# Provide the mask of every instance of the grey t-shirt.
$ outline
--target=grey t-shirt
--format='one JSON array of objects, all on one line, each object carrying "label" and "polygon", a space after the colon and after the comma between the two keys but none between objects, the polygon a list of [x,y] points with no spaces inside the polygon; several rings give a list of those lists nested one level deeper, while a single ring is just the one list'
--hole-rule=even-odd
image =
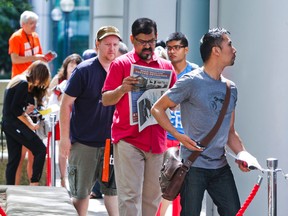
[{"label": "grey t-shirt", "polygon": [[[216,123],[225,98],[226,90],[226,81],[229,81],[221,75],[221,80],[216,80],[212,78],[206,73],[203,70],[203,68],[198,68],[186,74],[179,79],[172,88],[168,90],[166,94],[171,100],[177,104],[180,104],[181,110],[181,119],[185,134],[192,138],[193,140],[200,141],[206,136]],[[192,166],[209,169],[215,169],[223,167],[227,164],[225,153],[225,146],[227,142],[230,124],[231,115],[235,108],[237,99],[237,89],[234,83],[229,80],[231,87],[231,94],[230,101],[227,112],[225,116],[222,124],[218,132],[209,144],[208,146],[195,161]],[[185,160],[192,153],[183,145],[181,145],[181,157]]]}]

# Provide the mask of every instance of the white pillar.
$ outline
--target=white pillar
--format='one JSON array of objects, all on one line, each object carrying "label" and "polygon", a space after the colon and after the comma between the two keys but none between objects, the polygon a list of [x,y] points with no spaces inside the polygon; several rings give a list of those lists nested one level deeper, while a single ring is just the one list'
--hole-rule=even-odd
[{"label": "white pillar", "polygon": [[100,0],[92,0],[90,3],[90,26],[89,47],[94,48],[95,46],[95,42],[96,34],[98,30],[101,26],[108,25],[112,25],[118,28],[123,39],[125,38],[123,34],[124,26],[124,18],[125,18],[124,14],[125,4],[124,5],[125,0],[104,0],[106,1]]},{"label": "white pillar", "polygon": [[32,0],[33,9],[32,9],[39,17],[38,22],[38,26],[36,30],[40,38],[40,42],[43,50],[43,53],[46,53],[48,51],[49,47],[49,42],[51,42],[50,38],[52,38],[52,32],[49,32],[48,29],[50,29],[51,18],[50,11],[50,2],[48,1],[46,1]]}]

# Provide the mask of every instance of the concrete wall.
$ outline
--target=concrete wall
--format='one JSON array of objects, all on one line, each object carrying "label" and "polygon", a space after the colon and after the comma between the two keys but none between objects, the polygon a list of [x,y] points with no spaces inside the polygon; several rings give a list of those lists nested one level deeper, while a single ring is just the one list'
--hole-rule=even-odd
[{"label": "concrete wall", "polygon": [[156,21],[158,29],[158,39],[166,39],[167,35],[176,30],[176,0],[147,0],[143,1],[137,0],[104,0],[106,1],[98,0],[93,0],[91,4],[91,8],[90,12],[92,16],[92,23],[89,41],[90,46],[94,47],[95,34],[100,26],[105,25],[114,25],[119,29],[121,34],[123,38],[123,42],[127,44],[128,48],[131,49],[132,47],[129,37],[131,33],[131,28],[132,24],[137,18],[144,17],[148,17]]},{"label": "concrete wall", "polygon": [[199,65],[202,65],[202,60],[200,56],[199,46],[202,35],[207,32],[207,30],[209,27],[209,19],[210,15],[209,14],[210,0],[178,0],[177,3],[176,30],[185,33],[189,40],[189,52],[187,56],[188,60]]},{"label": "concrete wall", "polygon": [[[286,95],[288,91],[287,78],[288,80],[288,66],[286,62],[288,58],[288,42],[287,38],[288,30],[288,1],[284,0],[273,1],[267,0],[219,0],[218,11],[218,25],[226,28],[230,30],[233,43],[237,50],[237,58],[233,67],[227,68],[226,73],[228,77],[235,81],[239,89],[239,93],[238,104],[236,114],[236,128],[240,134],[245,144],[248,151],[258,158],[259,163],[266,169],[266,159],[273,156],[279,160],[278,166],[288,173],[288,159],[287,155],[288,133],[288,101]],[[257,171],[253,171],[247,174],[241,173],[231,160],[242,203],[244,202],[261,173]],[[264,180],[260,189],[257,195],[247,210],[245,215],[267,215],[268,192],[267,183],[267,174],[263,173]],[[287,181],[285,181],[283,176],[280,171],[278,174],[278,216],[283,216],[287,215],[288,209],[287,201],[288,197]]]},{"label": "concrete wall", "polygon": [[124,22],[125,22],[124,17],[125,10],[124,9],[124,4],[125,0],[117,0],[119,1],[107,0],[104,1],[100,0],[95,0],[90,2],[90,21],[91,19],[90,28],[90,32],[89,45],[92,49],[93,48],[95,47],[95,43],[96,33],[101,26],[108,25],[112,25],[118,28],[123,38],[123,34]]},{"label": "concrete wall", "polygon": [[39,24],[36,30],[37,33],[39,34],[43,53],[45,53],[49,50],[49,46],[52,42],[53,41],[48,39],[52,38],[52,32],[46,30],[50,29],[49,28],[49,25],[51,25],[51,17],[50,12],[49,1],[46,1],[32,0],[31,3],[33,6],[33,11],[35,11],[39,17],[38,24]]}]

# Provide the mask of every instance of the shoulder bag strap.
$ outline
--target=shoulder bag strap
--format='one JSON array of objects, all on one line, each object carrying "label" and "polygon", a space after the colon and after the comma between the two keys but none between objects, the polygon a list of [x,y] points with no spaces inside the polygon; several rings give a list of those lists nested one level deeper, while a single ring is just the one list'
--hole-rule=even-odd
[{"label": "shoulder bag strap", "polygon": [[[218,118],[217,121],[214,126],[203,140],[199,142],[197,142],[197,145],[205,147],[208,146],[209,142],[211,141],[218,131],[221,125],[226,114],[230,99],[231,91],[230,86],[230,82],[227,81],[226,84],[226,93],[223,105],[222,107]],[[187,168],[191,168],[190,167],[192,164],[201,153],[200,151],[194,151],[184,163],[183,165]]]}]

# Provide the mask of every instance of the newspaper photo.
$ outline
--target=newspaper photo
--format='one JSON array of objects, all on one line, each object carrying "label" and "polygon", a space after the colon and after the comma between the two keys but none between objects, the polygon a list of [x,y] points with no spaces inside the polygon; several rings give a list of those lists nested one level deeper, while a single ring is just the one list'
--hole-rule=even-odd
[{"label": "newspaper photo", "polygon": [[135,85],[134,89],[129,93],[130,113],[130,124],[133,125],[138,124],[139,128],[139,132],[148,126],[157,123],[153,117],[150,113],[150,109],[159,97],[168,89],[171,82],[172,70],[168,70],[146,67],[132,64],[131,71],[130,75],[136,77],[139,81],[139,83]]},{"label": "newspaper photo", "polygon": [[[144,92],[137,101],[138,116],[138,120],[139,132],[140,132],[145,128],[150,125],[153,125],[158,123],[152,115],[150,110],[151,110],[153,104],[164,94],[167,89],[151,89]],[[170,111],[168,110],[167,109],[167,113],[168,117],[170,115]]]}]

